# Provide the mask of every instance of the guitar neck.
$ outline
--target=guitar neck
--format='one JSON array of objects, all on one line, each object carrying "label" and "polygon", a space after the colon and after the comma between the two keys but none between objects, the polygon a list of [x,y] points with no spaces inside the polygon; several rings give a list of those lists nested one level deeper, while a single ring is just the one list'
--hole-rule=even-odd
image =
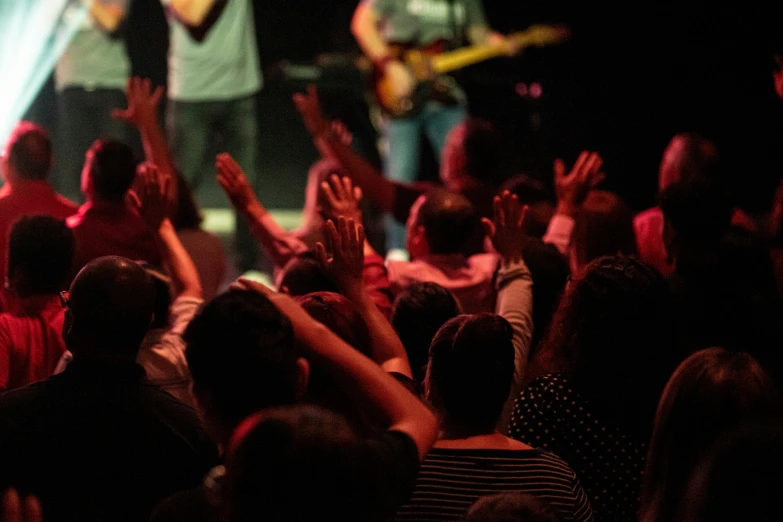
[{"label": "guitar neck", "polygon": [[443,74],[506,54],[504,50],[496,46],[484,45],[480,45],[456,50],[441,54],[432,58],[432,65],[436,73]]}]

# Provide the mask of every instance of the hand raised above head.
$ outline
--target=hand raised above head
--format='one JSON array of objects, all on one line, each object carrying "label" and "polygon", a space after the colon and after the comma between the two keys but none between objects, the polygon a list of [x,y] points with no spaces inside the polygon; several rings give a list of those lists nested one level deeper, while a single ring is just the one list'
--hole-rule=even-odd
[{"label": "hand raised above head", "polygon": [[321,212],[325,219],[334,221],[335,223],[342,217],[362,225],[362,213],[360,207],[360,202],[362,198],[362,190],[358,187],[354,187],[352,181],[349,177],[343,177],[333,174],[323,181],[319,188],[319,203]]},{"label": "hand raised above head", "polygon": [[486,235],[492,240],[493,245],[505,264],[515,263],[522,260],[522,250],[527,238],[525,222],[527,207],[520,204],[517,196],[512,194],[508,191],[504,191],[500,196],[495,196],[493,203],[494,216],[492,221],[484,217],[482,221]]},{"label": "hand raised above head", "polygon": [[117,109],[112,112],[113,118],[122,120],[137,127],[140,127],[156,120],[158,113],[158,106],[162,98],[164,92],[163,87],[159,86],[153,89],[151,80],[138,77],[128,79],[126,93],[128,104],[128,109]]},{"label": "hand raised above head", "polygon": [[240,165],[235,161],[231,155],[224,153],[218,155],[216,159],[217,179],[218,183],[224,190],[235,209],[242,211],[247,209],[250,205],[257,201],[256,195]]},{"label": "hand raised above head", "polygon": [[170,199],[169,184],[173,182],[170,177],[162,174],[156,165],[147,162],[140,165],[137,170],[137,178],[133,189],[129,194],[130,201],[137,209],[139,213],[151,230],[157,232],[163,222],[169,214],[173,203]]},{"label": "hand raised above head", "polygon": [[316,255],[321,268],[335,283],[346,296],[350,298],[358,297],[364,291],[363,278],[365,233],[362,224],[356,224],[354,220],[341,217],[336,223],[330,220],[325,224],[326,234],[329,240],[330,252],[327,252],[326,246],[322,243],[316,243]]},{"label": "hand raised above head", "polygon": [[559,159],[554,162],[554,181],[558,203],[558,210],[571,215],[577,212],[591,190],[606,178],[601,170],[604,161],[599,154],[594,152],[583,151],[578,158],[570,172],[566,171],[565,163]]}]

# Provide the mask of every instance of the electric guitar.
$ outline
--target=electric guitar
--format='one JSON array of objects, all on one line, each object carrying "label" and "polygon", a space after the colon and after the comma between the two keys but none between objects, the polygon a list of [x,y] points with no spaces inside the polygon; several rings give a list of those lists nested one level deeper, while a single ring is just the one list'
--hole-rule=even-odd
[{"label": "electric guitar", "polygon": [[[406,67],[414,79],[414,88],[402,92],[382,70],[374,70],[374,93],[379,104],[390,117],[397,118],[413,116],[431,99],[436,98],[439,91],[445,94],[448,90],[448,78],[443,76],[447,73],[506,54],[506,47],[491,45],[470,46],[443,53],[443,46],[439,43],[424,48],[399,45],[391,45],[391,58],[401,61]],[[564,42],[570,37],[570,30],[564,26],[535,25],[524,31],[513,34],[507,37],[522,49],[529,47],[537,47]]]}]

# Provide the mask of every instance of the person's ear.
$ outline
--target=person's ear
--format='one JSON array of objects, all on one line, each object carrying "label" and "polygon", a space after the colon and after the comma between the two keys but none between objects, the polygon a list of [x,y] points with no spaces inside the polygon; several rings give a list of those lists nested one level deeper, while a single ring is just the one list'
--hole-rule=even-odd
[{"label": "person's ear", "polygon": [[309,363],[306,359],[299,357],[296,362],[297,368],[296,398],[300,402],[304,397],[307,391],[310,375],[310,367]]}]

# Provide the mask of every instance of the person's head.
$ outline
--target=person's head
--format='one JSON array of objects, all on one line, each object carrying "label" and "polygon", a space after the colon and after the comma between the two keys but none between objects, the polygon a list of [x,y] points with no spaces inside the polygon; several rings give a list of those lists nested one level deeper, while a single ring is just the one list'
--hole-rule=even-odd
[{"label": "person's head", "polygon": [[717,148],[712,142],[692,133],[676,134],[669,143],[663,154],[659,169],[659,191],[663,191],[673,183],[698,178],[713,178],[717,176],[717,170],[719,166],[719,156]]},{"label": "person's head", "polygon": [[478,183],[494,189],[498,188],[510,175],[510,155],[503,134],[489,122],[485,120],[470,118],[455,127],[448,135],[441,157],[441,166],[440,177],[446,188],[451,191],[461,191],[467,184]]},{"label": "person's head", "polygon": [[551,508],[533,496],[519,492],[508,492],[483,497],[476,501],[471,507],[462,522],[559,522],[558,518],[552,512]]},{"label": "person's head", "polygon": [[283,268],[278,276],[278,280],[277,287],[283,292],[295,297],[302,296],[312,293],[319,292],[331,292],[336,293],[339,291],[337,287],[329,277],[324,273],[315,257],[314,252],[308,252],[291,258]]},{"label": "person's head", "polygon": [[20,298],[38,295],[55,295],[64,289],[71,269],[75,243],[73,232],[66,226],[65,222],[49,216],[36,215],[22,217],[15,222],[11,229],[8,240],[6,286]]},{"label": "person's head", "polygon": [[2,155],[2,173],[5,180],[12,184],[19,181],[37,181],[46,180],[53,166],[53,146],[48,134],[44,129],[32,123],[23,121],[17,125],[6,144],[4,153]]},{"label": "person's head", "polygon": [[697,352],[681,363],[669,380],[659,402],[653,433],[647,455],[642,494],[641,522],[668,522],[674,520],[678,503],[684,491],[688,479],[702,455],[725,432],[749,423],[779,419],[781,412],[780,398],[772,380],[757,361],[747,353],[731,352],[717,347]]},{"label": "person's head", "polygon": [[[372,358],[372,340],[368,326],[351,301],[339,294],[331,292],[316,292],[299,297],[297,300],[310,316],[325,326],[348,344],[367,357]],[[372,429],[373,425],[372,419],[368,416],[361,400],[357,400],[357,396],[351,396],[340,384],[339,377],[334,375],[333,371],[314,362],[311,366],[307,389],[306,401],[341,413],[358,429]]]},{"label": "person's head", "polygon": [[460,305],[452,293],[438,284],[430,282],[414,282],[399,293],[395,300],[391,320],[393,326],[406,350],[415,379],[418,384],[422,382],[428,361],[430,345],[434,336],[447,321],[461,314],[462,310]]},{"label": "person's head", "polygon": [[108,256],[91,261],[79,272],[71,285],[62,336],[75,358],[127,361],[135,361],[142,341],[152,323],[155,294],[153,283],[146,271],[134,261],[115,256]]},{"label": "person's head", "polygon": [[575,222],[571,240],[570,261],[572,273],[576,273],[592,261],[603,256],[624,255],[635,255],[637,246],[633,224],[634,212],[621,198],[611,192],[594,190],[589,193]]},{"label": "person's head", "polygon": [[231,290],[207,303],[192,320],[183,335],[186,346],[186,358],[193,381],[193,394],[212,434],[220,442],[226,441],[231,433],[244,418],[264,408],[292,404],[302,397],[306,388],[309,371],[308,362],[298,356],[291,322],[264,296],[252,291]]},{"label": "person's head", "polygon": [[366,459],[363,442],[346,420],[338,414],[317,407],[301,405],[265,410],[247,419],[241,424],[232,438],[227,454],[225,481],[222,490],[222,520],[233,522],[247,522],[261,520],[280,522],[294,522],[301,521],[324,522],[338,520],[349,522],[361,522],[380,519],[379,506],[375,477],[383,471],[370,469],[372,464]]},{"label": "person's head", "polygon": [[734,522],[739,520],[758,521],[772,521],[780,518],[780,499],[783,495],[783,475],[780,471],[783,467],[783,425],[778,422],[742,426],[722,436],[710,449],[698,464],[688,483],[678,510],[677,522]]},{"label": "person's head", "polygon": [[196,201],[193,193],[189,184],[182,175],[176,175],[177,189],[177,203],[176,212],[172,218],[172,223],[176,230],[195,230],[199,229],[203,221],[203,217]]},{"label": "person's head", "polygon": [[509,395],[514,369],[514,351],[511,326],[504,318],[491,314],[461,315],[448,321],[437,333],[431,343],[425,382],[425,391],[427,398],[436,409],[443,428],[463,437],[494,432],[505,402]]},{"label": "person's head", "polygon": [[614,256],[595,260],[568,283],[536,361],[546,373],[564,373],[606,418],[621,423],[627,431],[636,430],[644,440],[649,434],[658,397],[678,359],[675,348],[671,296],[665,279],[653,268],[633,258]]},{"label": "person's head", "polygon": [[136,177],[137,162],[130,147],[118,141],[107,139],[100,139],[93,143],[86,155],[86,159],[82,175],[82,192],[88,200],[100,200],[115,203],[122,203],[128,191],[132,186]]},{"label": "person's head", "polygon": [[660,196],[660,204],[664,217],[663,241],[669,256],[677,266],[684,263],[699,262],[700,258],[712,258],[719,247],[730,225],[733,209],[730,199],[719,183],[702,179],[694,179],[675,183],[666,188]]},{"label": "person's head", "polygon": [[411,209],[406,227],[407,237],[407,249],[413,259],[429,255],[449,254],[462,253],[479,228],[480,221],[471,203],[462,195],[442,190],[433,190],[422,196],[416,201]]}]

